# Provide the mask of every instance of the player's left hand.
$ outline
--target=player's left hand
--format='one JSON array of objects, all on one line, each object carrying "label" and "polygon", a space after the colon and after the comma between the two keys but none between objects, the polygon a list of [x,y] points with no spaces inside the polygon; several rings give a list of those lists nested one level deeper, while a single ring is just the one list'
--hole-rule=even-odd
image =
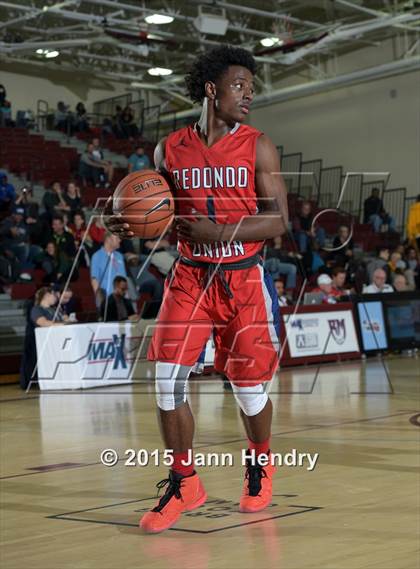
[{"label": "player's left hand", "polygon": [[178,238],[193,242],[207,243],[211,243],[219,240],[220,230],[220,226],[210,220],[206,217],[200,217],[195,220],[189,220],[185,218],[178,218],[176,222],[176,226]]}]

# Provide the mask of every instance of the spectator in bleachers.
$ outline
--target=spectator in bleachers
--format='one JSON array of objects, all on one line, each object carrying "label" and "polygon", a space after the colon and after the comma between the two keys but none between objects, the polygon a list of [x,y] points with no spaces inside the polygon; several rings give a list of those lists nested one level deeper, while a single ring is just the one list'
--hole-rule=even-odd
[{"label": "spectator in bleachers", "polygon": [[92,155],[95,161],[101,164],[101,166],[104,170],[107,177],[107,182],[104,186],[108,188],[113,179],[114,173],[114,167],[110,161],[105,160],[104,153],[100,143],[100,139],[96,136],[92,141],[93,148]]},{"label": "spectator in bleachers", "polygon": [[105,174],[103,169],[99,163],[94,159],[93,152],[94,149],[93,144],[89,143],[86,148],[86,151],[81,155],[79,165],[79,175],[82,179],[82,181],[85,185],[89,181],[93,182],[96,187],[100,187],[101,177],[105,184]]},{"label": "spectator in bleachers", "polygon": [[81,156],[79,166],[79,175],[85,183],[88,180],[92,181],[96,187],[100,187],[102,185],[109,188],[109,181],[105,169],[107,167],[109,171],[109,166],[107,162],[97,159],[93,153],[95,149],[93,144],[89,143],[86,150]]},{"label": "spectator in bleachers", "polygon": [[14,121],[12,119],[12,112],[11,103],[8,101],[6,99],[2,105],[0,105],[0,126],[5,127],[14,127],[15,125]]},{"label": "spectator in bleachers", "polygon": [[378,188],[373,188],[372,191],[371,196],[366,199],[364,203],[364,223],[370,223],[376,233],[380,232],[382,225],[387,225],[389,230],[395,232],[396,230],[395,219],[387,213],[384,208],[382,199],[380,197],[380,192]]},{"label": "spectator in bleachers", "polygon": [[65,229],[63,217],[59,215],[54,215],[52,222],[52,230],[51,241],[54,242],[56,249],[55,254],[60,271],[58,282],[67,279],[72,267],[76,253],[76,249],[73,236],[70,232]]},{"label": "spectator in bleachers", "polygon": [[290,300],[287,296],[285,292],[284,282],[280,279],[276,279],[274,282],[276,290],[278,297],[278,302],[280,307],[284,307],[288,306],[292,304]]},{"label": "spectator in bleachers", "polygon": [[273,247],[267,249],[265,264],[266,268],[274,280],[278,280],[281,274],[286,277],[286,288],[290,289],[295,288],[296,284],[297,267],[294,255],[282,249],[282,237],[278,236],[273,239]]},{"label": "spectator in bleachers", "polygon": [[0,237],[2,237],[2,251],[8,256],[14,256],[20,265],[20,269],[33,268],[42,251],[40,247],[31,244],[29,237],[29,230],[25,220],[25,211],[23,207],[19,206],[15,206],[11,215],[3,220],[0,225]]},{"label": "spectator in bleachers", "polygon": [[135,138],[138,134],[138,129],[134,121],[134,114],[130,106],[128,104],[123,110],[121,114],[119,122],[124,138]]},{"label": "spectator in bleachers", "polygon": [[320,245],[316,239],[312,240],[311,247],[304,253],[302,261],[306,272],[309,276],[317,273],[325,266],[325,260],[322,253]]},{"label": "spectator in bleachers", "polygon": [[345,286],[346,284],[347,275],[346,271],[343,267],[337,266],[333,268],[331,274],[332,282],[332,286],[335,296],[340,296],[349,295],[351,291],[350,288]]},{"label": "spectator in bleachers", "polygon": [[392,285],[395,291],[398,292],[405,292],[409,290],[409,286],[407,280],[407,279],[404,274],[399,274],[397,273],[393,275],[392,280]]},{"label": "spectator in bleachers", "polygon": [[72,135],[74,130],[74,117],[70,110],[68,105],[61,101],[57,103],[57,108],[54,114],[54,128],[70,135]]},{"label": "spectator in bleachers", "polygon": [[338,233],[334,238],[332,246],[334,250],[330,252],[329,258],[335,266],[347,267],[349,263],[353,258],[354,243],[352,238],[350,238],[350,232],[349,228],[345,225],[341,225],[338,229]]},{"label": "spectator in bleachers", "polygon": [[420,289],[420,259],[418,253],[414,247],[408,247],[405,253],[405,258],[407,265],[408,270],[412,272],[415,288]]},{"label": "spectator in bleachers", "polygon": [[111,126],[112,128],[111,133],[113,132],[117,138],[124,138],[124,134],[121,123],[122,109],[123,108],[119,105],[118,104],[115,108],[115,113],[112,118]]},{"label": "spectator in bleachers", "polygon": [[106,233],[104,240],[103,246],[92,256],[90,270],[92,288],[95,294],[98,309],[105,298],[113,292],[113,281],[116,276],[127,276],[123,255],[116,250],[120,247],[121,240],[118,236],[110,233]]},{"label": "spectator in bleachers", "polygon": [[71,318],[71,314],[75,315],[77,303],[73,292],[70,287],[61,286],[57,290],[57,294],[60,306],[59,310],[65,320],[68,316],[68,322],[76,322],[75,317]]},{"label": "spectator in bleachers", "polygon": [[16,198],[16,194],[14,186],[8,182],[7,176],[5,172],[0,172],[0,214],[6,214],[10,212],[14,202]]},{"label": "spectator in bleachers", "polygon": [[50,222],[55,214],[61,214],[66,211],[70,210],[70,206],[65,202],[64,198],[61,185],[59,181],[55,181],[51,184],[50,188],[45,191],[42,201],[42,204],[45,210],[48,222]]},{"label": "spectator in bleachers", "polygon": [[75,212],[80,210],[82,206],[80,191],[80,188],[73,182],[67,183],[67,187],[63,197],[65,202],[69,208],[69,213],[71,218],[74,216]]},{"label": "spectator in bleachers", "polygon": [[387,274],[383,268],[377,268],[373,273],[371,283],[363,288],[363,293],[388,293],[393,292],[392,286],[386,283],[387,278]]},{"label": "spectator in bleachers", "polygon": [[407,221],[407,238],[410,244],[417,247],[417,250],[420,251],[420,194],[416,197],[416,202],[412,204],[409,210]]},{"label": "spectator in bleachers", "polygon": [[95,216],[93,223],[90,225],[89,234],[90,239],[91,237],[93,252],[97,251],[103,244],[106,233],[106,229],[104,226],[101,216]]},{"label": "spectator in bleachers", "polygon": [[307,201],[303,201],[301,207],[301,211],[292,221],[292,226],[295,239],[298,245],[299,250],[301,253],[305,253],[309,247],[313,239],[317,240],[321,248],[324,246],[325,240],[325,230],[319,226],[315,228],[312,227],[313,220],[312,207],[311,203]]},{"label": "spectator in bleachers", "polygon": [[367,273],[368,281],[372,283],[373,274],[375,270],[379,268],[383,269],[386,273],[386,280],[389,280],[389,270],[388,263],[390,256],[390,252],[389,248],[385,246],[386,247],[379,247],[377,253],[377,257],[367,262]]},{"label": "spectator in bleachers", "polygon": [[342,295],[333,288],[333,282],[330,276],[326,274],[321,274],[317,279],[317,287],[312,292],[322,294],[322,303],[331,304],[337,303],[338,297]]},{"label": "spectator in bleachers", "polygon": [[127,297],[128,289],[128,280],[123,276],[116,276],[113,281],[113,290],[112,294],[102,301],[100,309],[101,318],[105,322],[119,322],[129,320],[137,320],[138,317],[133,308],[132,303]]},{"label": "spectator in bleachers", "polygon": [[75,130],[80,132],[84,132],[89,131],[89,127],[87,113],[86,109],[83,103],[79,102],[76,106],[75,111],[76,109],[75,118]]},{"label": "spectator in bleachers", "polygon": [[50,284],[55,283],[59,281],[59,277],[62,273],[62,271],[57,260],[56,253],[56,247],[54,241],[49,241],[46,245],[43,255],[41,263],[41,267],[45,274],[43,278],[43,282]]},{"label": "spectator in bleachers", "polygon": [[82,258],[82,262],[84,259],[84,263],[87,267],[89,264],[89,259],[93,251],[92,244],[93,246],[92,239],[87,231],[84,211],[80,210],[76,211],[73,217],[73,221],[69,228],[72,233],[74,238],[75,244],[77,250],[81,247],[83,247],[85,253]]},{"label": "spectator in bleachers", "polygon": [[393,274],[397,273],[395,272],[405,271],[407,267],[405,262],[402,258],[402,256],[400,252],[396,250],[391,253],[390,258],[388,264],[388,268],[391,279],[392,279]]},{"label": "spectator in bleachers", "polygon": [[4,103],[7,97],[7,93],[5,88],[4,85],[0,84],[0,105],[1,107]]},{"label": "spectator in bleachers", "polygon": [[145,153],[144,147],[140,145],[135,148],[135,152],[131,154],[128,160],[128,173],[139,171],[150,168],[150,161],[148,157]]}]

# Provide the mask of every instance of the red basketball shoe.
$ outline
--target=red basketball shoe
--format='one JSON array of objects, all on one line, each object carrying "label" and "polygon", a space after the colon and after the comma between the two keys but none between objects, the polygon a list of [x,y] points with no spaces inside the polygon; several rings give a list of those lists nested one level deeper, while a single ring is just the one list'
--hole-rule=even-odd
[{"label": "red basketball shoe", "polygon": [[272,479],[276,469],[273,465],[269,464],[266,466],[253,465],[248,458],[242,494],[240,500],[239,511],[243,513],[251,513],[260,511],[264,509],[271,503],[272,495]]},{"label": "red basketball shoe", "polygon": [[170,470],[169,478],[161,481],[156,485],[159,489],[167,486],[165,493],[160,499],[157,505],[143,516],[139,523],[140,527],[147,533],[158,533],[172,527],[178,520],[183,512],[193,510],[204,504],[207,498],[207,494],[196,472],[189,476],[185,477]]}]

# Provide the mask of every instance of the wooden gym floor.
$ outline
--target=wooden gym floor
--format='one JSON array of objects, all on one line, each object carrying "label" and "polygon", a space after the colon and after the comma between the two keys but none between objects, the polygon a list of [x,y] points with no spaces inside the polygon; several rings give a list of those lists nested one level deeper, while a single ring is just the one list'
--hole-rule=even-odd
[{"label": "wooden gym floor", "polygon": [[[231,392],[224,392],[220,380],[202,380],[192,384],[190,397],[196,420],[196,452],[233,452],[235,466],[199,468],[210,499],[207,503],[164,534],[150,536],[142,534],[136,525],[143,510],[155,503],[156,483],[167,475],[165,466],[124,467],[124,449],[161,448],[151,384],[140,384],[79,392],[23,394],[16,385],[0,387],[1,439],[1,569],[61,569],[70,568],[93,569],[135,568],[230,569],[265,568],[288,569],[415,569],[420,563],[418,547],[420,480],[419,475],[420,442],[419,399],[420,359],[395,357],[280,371],[281,381],[275,380],[271,393],[275,407],[272,450],[284,453],[294,448],[301,452],[319,453],[318,465],[311,471],[304,467],[281,467],[275,477],[273,506],[258,514],[239,514],[236,510],[244,473],[239,458],[245,440]],[[120,462],[112,468],[100,464],[100,452],[109,447],[120,452]]]}]

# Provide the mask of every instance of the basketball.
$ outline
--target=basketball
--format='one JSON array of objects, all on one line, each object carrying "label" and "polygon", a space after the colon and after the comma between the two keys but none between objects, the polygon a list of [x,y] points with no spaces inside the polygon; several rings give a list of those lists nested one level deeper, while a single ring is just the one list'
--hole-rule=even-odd
[{"label": "basketball", "polygon": [[144,170],[131,173],[120,181],[113,195],[113,211],[115,215],[122,214],[125,223],[130,224],[130,230],[138,237],[144,239],[152,239],[161,236],[169,227],[173,221],[174,211],[174,200],[169,185],[163,176],[153,170]]}]

